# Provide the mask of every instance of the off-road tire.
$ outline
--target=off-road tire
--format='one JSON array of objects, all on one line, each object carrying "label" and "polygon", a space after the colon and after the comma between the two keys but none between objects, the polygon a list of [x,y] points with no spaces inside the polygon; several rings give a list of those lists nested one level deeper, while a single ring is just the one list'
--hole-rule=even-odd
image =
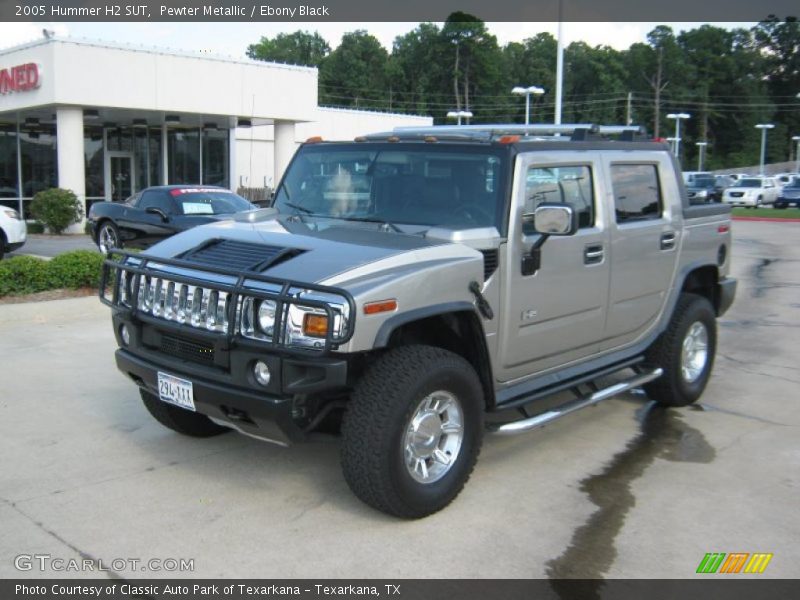
[{"label": "off-road tire", "polygon": [[4,258],[6,246],[7,241],[4,233],[1,229],[0,232],[0,261]]},{"label": "off-road tire", "polygon": [[[484,400],[481,384],[472,366],[463,358],[451,352],[431,346],[411,345],[391,350],[370,366],[356,386],[343,418],[342,431],[341,459],[344,476],[353,493],[368,505],[388,514],[404,518],[421,518],[444,508],[458,495],[468,479],[476,463],[483,437]],[[460,449],[451,467],[439,480],[425,483],[414,481],[406,466],[404,440],[411,418],[423,399],[435,391],[446,391],[457,399],[463,413],[463,436]]]},{"label": "off-road tire", "polygon": [[[663,368],[664,373],[661,377],[643,386],[647,396],[661,405],[675,407],[688,405],[696,401],[703,392],[708,382],[713,366],[716,349],[716,317],[714,309],[709,300],[696,294],[684,293],[679,298],[668,327],[657,339],[646,352],[646,362],[650,365]],[[693,381],[687,381],[682,373],[681,360],[684,341],[692,325],[698,322],[705,326],[708,338],[706,362],[698,377]]]},{"label": "off-road tire", "polygon": [[210,437],[231,431],[231,429],[219,425],[210,420],[207,416],[197,413],[166,403],[147,391],[140,389],[141,398],[149,413],[162,425],[176,432],[187,436],[203,438]]}]

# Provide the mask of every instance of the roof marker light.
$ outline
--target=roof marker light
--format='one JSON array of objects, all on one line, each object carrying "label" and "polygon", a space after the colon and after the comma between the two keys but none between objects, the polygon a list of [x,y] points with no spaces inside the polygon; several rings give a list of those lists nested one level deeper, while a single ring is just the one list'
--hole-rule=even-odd
[{"label": "roof marker light", "polygon": [[519,142],[521,136],[517,135],[504,135],[499,138],[498,142],[501,144],[510,144],[514,143]]},{"label": "roof marker light", "polygon": [[323,141],[323,138],[320,136],[314,136],[307,138],[306,143],[309,144],[318,143]]}]

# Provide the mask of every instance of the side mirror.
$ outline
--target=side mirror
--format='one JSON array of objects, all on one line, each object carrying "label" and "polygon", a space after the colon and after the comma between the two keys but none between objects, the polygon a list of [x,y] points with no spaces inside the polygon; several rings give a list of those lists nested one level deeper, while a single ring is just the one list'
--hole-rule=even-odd
[{"label": "side mirror", "polygon": [[[568,204],[546,203],[541,203],[529,217],[533,219],[536,232],[544,235],[567,236],[573,235],[578,229],[578,215],[574,208]],[[529,215],[524,215],[523,218],[527,217]]]},{"label": "side mirror", "polygon": [[532,246],[529,254],[522,257],[521,271],[523,275],[533,275],[538,271],[541,265],[541,248],[550,236],[569,236],[575,234],[578,229],[578,215],[574,207],[568,204],[552,203],[540,203],[533,213],[523,213],[523,220],[533,221],[535,230],[540,236]]},{"label": "side mirror", "polygon": [[163,222],[167,222],[169,220],[169,216],[161,209],[156,207],[149,207],[144,210],[148,214],[154,214],[159,216]]}]

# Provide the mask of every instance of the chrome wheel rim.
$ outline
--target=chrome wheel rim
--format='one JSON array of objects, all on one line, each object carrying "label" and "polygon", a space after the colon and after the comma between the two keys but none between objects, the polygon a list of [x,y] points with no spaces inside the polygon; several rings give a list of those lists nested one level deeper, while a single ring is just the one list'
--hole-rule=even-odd
[{"label": "chrome wheel rim", "polygon": [[440,390],[429,394],[420,402],[409,421],[403,441],[405,465],[410,476],[419,483],[428,484],[436,482],[446,475],[455,463],[462,445],[464,429],[463,411],[457,396],[447,391]]},{"label": "chrome wheel rim", "polygon": [[103,226],[100,231],[99,238],[99,248],[103,254],[107,254],[112,249],[118,247],[118,242],[114,231],[108,226]]},{"label": "chrome wheel rim", "polygon": [[682,375],[685,381],[692,383],[698,379],[702,373],[706,365],[708,358],[708,331],[705,325],[700,322],[695,322],[690,327],[683,341],[681,357],[681,367]]}]

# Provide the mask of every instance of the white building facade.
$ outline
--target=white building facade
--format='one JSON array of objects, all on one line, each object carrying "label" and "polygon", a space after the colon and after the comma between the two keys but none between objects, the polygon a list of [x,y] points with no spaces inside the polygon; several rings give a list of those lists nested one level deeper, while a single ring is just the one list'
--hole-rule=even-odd
[{"label": "white building facade", "polygon": [[121,200],[148,186],[177,183],[218,185],[236,190],[240,186],[255,188],[275,186],[299,144],[312,135],[330,139],[346,139],[399,126],[426,126],[433,122],[427,117],[317,107],[317,69],[64,38],[49,38],[0,51],[0,203],[27,213],[28,202],[38,191],[55,186],[70,189],[88,206],[96,200]]}]

